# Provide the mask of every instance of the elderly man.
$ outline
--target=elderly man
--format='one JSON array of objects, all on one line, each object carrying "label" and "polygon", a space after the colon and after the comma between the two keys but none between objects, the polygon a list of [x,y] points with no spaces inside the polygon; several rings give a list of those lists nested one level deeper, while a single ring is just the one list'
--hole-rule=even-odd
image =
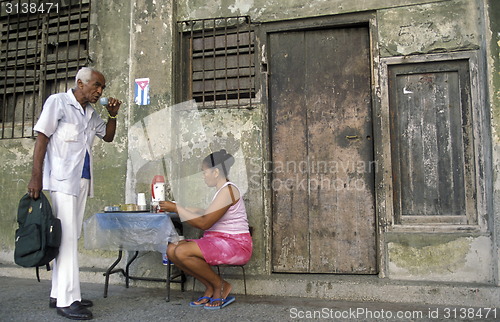
[{"label": "elderly man", "polygon": [[46,101],[39,119],[34,129],[38,134],[35,142],[31,180],[28,185],[28,192],[32,198],[37,199],[42,189],[50,191],[53,211],[62,223],[62,239],[58,255],[54,261],[49,306],[57,309],[58,314],[70,319],[87,320],[93,317],[88,307],[92,306],[93,302],[81,298],[77,244],[81,231],[87,197],[93,195],[92,148],[95,135],[107,142],[111,142],[115,135],[118,110],[122,102],[114,98],[109,98],[107,106],[108,119],[105,123],[91,105],[99,100],[105,87],[105,78],[98,70],[85,67],[78,71],[75,80],[75,86],[66,92],[51,95]]}]

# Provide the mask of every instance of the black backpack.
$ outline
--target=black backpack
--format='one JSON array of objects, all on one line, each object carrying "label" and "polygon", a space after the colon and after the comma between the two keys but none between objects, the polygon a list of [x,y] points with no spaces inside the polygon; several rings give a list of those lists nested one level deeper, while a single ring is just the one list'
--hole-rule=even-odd
[{"label": "black backpack", "polygon": [[16,231],[15,248],[14,257],[15,263],[23,267],[36,267],[37,280],[40,281],[38,268],[45,265],[49,271],[50,269],[49,263],[58,255],[61,239],[61,221],[53,215],[50,203],[44,194],[40,191],[40,197],[36,200],[32,199],[27,193],[20,200],[18,209],[17,220],[19,227]]}]

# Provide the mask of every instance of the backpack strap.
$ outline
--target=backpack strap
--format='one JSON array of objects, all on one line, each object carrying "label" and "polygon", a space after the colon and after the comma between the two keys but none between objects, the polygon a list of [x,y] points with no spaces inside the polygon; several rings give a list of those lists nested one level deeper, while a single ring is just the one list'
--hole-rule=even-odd
[{"label": "backpack strap", "polygon": [[[36,275],[38,282],[41,282],[39,272],[39,267],[41,266],[36,266]],[[51,271],[51,268],[49,263],[48,263],[44,266],[46,266],[47,271]]]}]

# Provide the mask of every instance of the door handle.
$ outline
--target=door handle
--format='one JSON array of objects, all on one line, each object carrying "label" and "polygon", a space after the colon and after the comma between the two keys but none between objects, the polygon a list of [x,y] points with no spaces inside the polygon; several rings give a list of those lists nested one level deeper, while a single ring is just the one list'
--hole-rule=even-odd
[{"label": "door handle", "polygon": [[354,140],[360,138],[356,135],[348,136],[350,135],[346,136],[346,139],[350,140]]}]

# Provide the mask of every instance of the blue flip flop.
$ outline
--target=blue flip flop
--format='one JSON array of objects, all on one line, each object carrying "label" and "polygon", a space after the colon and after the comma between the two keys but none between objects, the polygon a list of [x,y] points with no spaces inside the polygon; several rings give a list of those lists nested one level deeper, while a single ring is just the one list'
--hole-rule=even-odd
[{"label": "blue flip flop", "polygon": [[[194,301],[189,303],[190,306],[193,307],[197,307],[206,306],[204,305],[212,301],[212,299],[211,297],[203,296]],[[208,300],[208,302],[202,303],[196,303],[194,302],[199,302],[205,299],[206,299]]]},{"label": "blue flip flop", "polygon": [[210,310],[216,310],[221,309],[235,301],[235,297],[231,296],[229,296],[224,299],[219,298],[215,299],[211,299],[210,303],[218,301],[221,301],[222,303],[221,305],[217,306],[204,306],[205,309]]}]

